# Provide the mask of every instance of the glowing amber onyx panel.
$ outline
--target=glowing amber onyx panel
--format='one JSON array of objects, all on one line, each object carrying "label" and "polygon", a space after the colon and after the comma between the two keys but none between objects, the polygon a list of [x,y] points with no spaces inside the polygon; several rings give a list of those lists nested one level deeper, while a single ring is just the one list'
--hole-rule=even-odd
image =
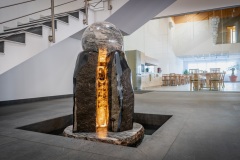
[{"label": "glowing amber onyx panel", "polygon": [[96,91],[97,95],[96,106],[96,127],[99,128],[106,128],[107,130],[109,116],[109,112],[108,95],[108,80],[107,71],[108,73],[107,66],[107,52],[106,48],[101,48],[99,49],[98,58],[98,63],[96,73]]}]

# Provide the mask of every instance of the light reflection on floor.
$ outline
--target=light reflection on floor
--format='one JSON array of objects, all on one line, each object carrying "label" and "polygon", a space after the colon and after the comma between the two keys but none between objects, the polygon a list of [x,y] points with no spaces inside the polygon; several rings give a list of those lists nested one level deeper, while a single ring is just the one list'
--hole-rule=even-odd
[{"label": "light reflection on floor", "polygon": [[[147,90],[160,91],[190,91],[190,84],[185,84],[187,85],[173,86],[157,86],[144,88],[143,90]],[[220,89],[222,90],[220,91],[227,91],[240,92],[240,82],[230,83],[232,82],[225,82],[225,87]],[[209,88],[205,88],[201,90],[199,91],[209,91]]]}]

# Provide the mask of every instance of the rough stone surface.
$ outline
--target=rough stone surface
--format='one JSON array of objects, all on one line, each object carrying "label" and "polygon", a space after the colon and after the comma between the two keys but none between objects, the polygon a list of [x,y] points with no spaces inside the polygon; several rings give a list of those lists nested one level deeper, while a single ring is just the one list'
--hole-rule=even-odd
[{"label": "rough stone surface", "polygon": [[123,44],[123,38],[120,30],[114,25],[108,22],[97,22],[87,27],[82,36],[82,46],[84,50],[92,50],[97,52],[99,48],[107,48],[108,53],[109,53],[116,50],[122,50]]},{"label": "rough stone surface", "polygon": [[109,120],[109,125],[108,130],[110,131],[117,132],[118,128],[118,124],[120,111],[119,100],[117,86],[117,78],[116,73],[117,75],[116,66],[113,62],[114,56],[110,56],[109,59],[110,63],[108,65],[109,70],[108,75],[110,77],[109,80],[110,87],[109,88],[109,107],[110,113]]},{"label": "rough stone surface", "polygon": [[131,71],[128,67],[123,73],[123,77],[122,75],[121,81],[123,86],[123,104],[122,119],[122,123],[120,129],[120,131],[122,131],[130,129],[133,127],[133,123],[134,105],[134,94],[132,88],[131,81],[130,76],[131,78]]},{"label": "rough stone surface", "polygon": [[[111,82],[110,81],[111,86],[109,90],[109,93],[111,93],[110,103],[109,101],[111,107],[110,118],[110,125],[111,131],[123,131],[132,129],[133,125],[134,102],[134,93],[132,88],[131,79],[131,71],[128,65],[123,52],[119,51],[115,51],[110,54],[111,58],[109,59],[111,59],[110,63],[111,67],[109,67],[111,74],[110,76]],[[117,65],[117,63],[114,63],[118,60],[119,60],[120,64],[121,65]],[[119,59],[115,56],[113,56],[117,54],[118,54],[119,58]],[[119,83],[117,76],[120,74],[119,78]],[[120,68],[121,69],[120,73],[119,73],[118,69]],[[119,92],[119,88],[121,93],[121,95],[120,96]],[[122,98],[122,102],[120,103],[120,102]],[[120,83],[120,86],[117,85]],[[120,104],[122,103],[122,107]]]},{"label": "rough stone surface", "polygon": [[106,138],[99,138],[96,132],[90,132],[88,133],[84,132],[72,133],[72,125],[67,127],[63,132],[64,136],[69,137],[80,139],[84,139],[94,141],[107,143],[119,145],[130,146],[134,145],[144,138],[144,129],[142,125],[137,123],[133,123],[133,128],[130,130],[125,131],[121,132],[108,132]]},{"label": "rough stone surface", "polygon": [[97,58],[97,53],[95,52],[82,52],[79,56],[76,64],[74,76],[74,106],[73,111],[74,115],[73,124],[73,132],[95,132],[96,130],[96,84],[96,74]]}]

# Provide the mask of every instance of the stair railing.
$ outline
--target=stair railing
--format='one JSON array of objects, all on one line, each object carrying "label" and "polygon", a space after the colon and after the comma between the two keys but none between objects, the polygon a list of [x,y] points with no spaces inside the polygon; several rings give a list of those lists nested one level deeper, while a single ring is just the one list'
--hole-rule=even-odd
[{"label": "stair railing", "polygon": [[85,9],[84,7],[85,11],[85,19],[83,19],[83,24],[88,25],[88,15],[89,1],[91,0],[84,0],[85,4]]},{"label": "stair railing", "polygon": [[55,21],[54,14],[55,16],[54,11],[54,0],[51,0],[51,17],[52,25],[51,29],[52,31],[52,35],[49,36],[49,41],[53,43],[55,43]]},{"label": "stair railing", "polygon": [[1,7],[0,8],[1,9],[10,7],[22,4],[32,2],[37,0],[28,0],[30,1],[26,1],[22,2],[9,5]]},{"label": "stair railing", "polygon": [[108,10],[112,10],[112,0],[108,0]]},{"label": "stair railing", "polygon": [[[0,24],[2,24],[16,20],[21,18],[36,14],[37,13],[38,13],[51,9],[51,7],[49,8],[43,9],[32,13],[17,17],[18,18],[14,18],[6,21],[0,22]],[[55,8],[58,7],[62,6],[63,5],[77,1],[78,0],[72,0],[68,2],[67,2],[54,6]]]}]

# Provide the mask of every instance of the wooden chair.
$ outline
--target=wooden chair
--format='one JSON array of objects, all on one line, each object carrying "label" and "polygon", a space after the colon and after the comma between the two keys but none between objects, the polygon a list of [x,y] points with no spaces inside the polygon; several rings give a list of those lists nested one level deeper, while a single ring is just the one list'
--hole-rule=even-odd
[{"label": "wooden chair", "polygon": [[162,86],[168,86],[169,84],[169,75],[167,74],[163,74],[162,77]]},{"label": "wooden chair", "polygon": [[210,85],[211,73],[205,73],[205,86],[206,88],[210,88]]},{"label": "wooden chair", "polygon": [[177,86],[177,75],[174,74],[176,73],[170,73],[169,76],[170,85],[173,86]]},{"label": "wooden chair", "polygon": [[191,74],[190,77],[190,91],[194,90],[197,91],[195,90],[199,91],[200,87],[200,81],[201,83],[200,79],[200,75],[197,73],[193,73],[195,74]]},{"label": "wooden chair", "polygon": [[190,76],[188,75],[184,75],[184,77],[187,85],[188,84],[190,83]]},{"label": "wooden chair", "polygon": [[186,75],[181,75],[180,78],[180,84],[183,85],[187,84],[186,77]]},{"label": "wooden chair", "polygon": [[211,77],[209,81],[210,85],[210,90],[212,90],[212,88],[216,90],[220,90],[221,82],[221,73],[211,73]]},{"label": "wooden chair", "polygon": [[203,78],[203,75],[198,73],[197,73],[190,75],[190,91],[194,90],[197,91],[198,91],[203,88],[205,82],[205,78]]},{"label": "wooden chair", "polygon": [[220,84],[222,87],[223,89],[225,87],[224,80],[226,72],[222,72],[224,73],[221,73],[220,80]]},{"label": "wooden chair", "polygon": [[175,74],[176,78],[176,83],[177,85],[181,85],[182,84],[181,81],[181,76],[183,75],[179,74]]}]

